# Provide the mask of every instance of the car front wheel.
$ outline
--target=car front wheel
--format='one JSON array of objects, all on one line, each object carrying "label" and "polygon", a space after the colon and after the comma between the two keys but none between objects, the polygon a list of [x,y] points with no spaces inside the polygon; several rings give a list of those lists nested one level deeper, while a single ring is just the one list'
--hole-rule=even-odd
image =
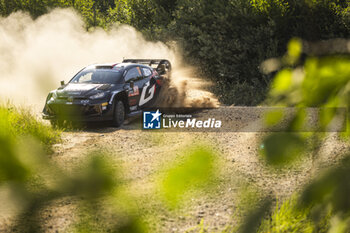
[{"label": "car front wheel", "polygon": [[123,124],[125,117],[125,108],[123,102],[119,100],[117,100],[115,104],[114,113],[113,125],[117,127],[119,127]]}]

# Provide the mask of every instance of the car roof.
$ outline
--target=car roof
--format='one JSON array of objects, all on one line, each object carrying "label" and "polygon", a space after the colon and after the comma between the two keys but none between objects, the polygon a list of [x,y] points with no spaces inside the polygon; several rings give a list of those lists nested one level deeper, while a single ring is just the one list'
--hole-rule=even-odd
[{"label": "car roof", "polygon": [[132,63],[103,63],[99,64],[95,64],[87,66],[85,69],[92,69],[101,68],[110,69],[117,68],[128,69],[137,66],[151,68],[151,67],[142,64]]}]

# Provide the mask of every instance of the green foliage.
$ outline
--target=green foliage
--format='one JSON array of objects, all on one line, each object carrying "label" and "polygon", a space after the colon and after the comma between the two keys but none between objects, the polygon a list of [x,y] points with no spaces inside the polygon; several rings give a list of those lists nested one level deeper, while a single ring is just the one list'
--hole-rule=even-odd
[{"label": "green foliage", "polygon": [[272,87],[270,93],[273,96],[277,96],[285,93],[292,85],[292,71],[289,69],[284,69],[278,73],[272,82],[271,87]]},{"label": "green foliage", "polygon": [[[316,57],[307,57],[301,65],[298,60],[301,42],[295,40],[290,42],[287,54],[278,62],[286,67],[277,74],[271,86],[268,103],[281,106],[295,106],[300,107],[285,124],[285,131],[296,131],[292,133],[272,133],[265,138],[262,151],[269,163],[274,165],[288,163],[302,155],[301,151],[307,151],[312,155],[312,159],[316,159],[321,145],[324,134],[311,132],[306,136],[297,132],[307,121],[306,113],[307,107],[319,107],[318,114],[313,116],[313,121],[317,123],[312,130],[327,131],[334,120],[339,123],[340,129],[344,129],[343,135],[348,138],[349,134],[348,128],[349,116],[345,115],[341,108],[349,109],[350,79],[350,58],[347,54]],[[262,227],[263,231],[274,232],[328,232],[349,232],[349,203],[348,198],[350,194],[348,184],[350,172],[349,155],[341,155],[345,157],[338,166],[334,167],[324,174],[313,181],[302,191],[297,203],[294,201],[285,205],[293,205],[293,211],[289,212],[282,206],[280,210],[276,211],[271,220],[263,222]],[[283,120],[279,117],[280,121],[272,119],[271,122],[278,122]],[[309,216],[313,217],[310,222]],[[275,220],[277,217],[282,220]],[[294,149],[295,153],[291,154]]]},{"label": "green foliage", "polygon": [[263,220],[258,231],[262,233],[265,232],[275,233],[292,232],[298,233],[299,232],[307,233],[318,232],[327,232],[329,225],[330,215],[325,215],[322,220],[322,224],[316,227],[312,218],[311,217],[311,208],[298,208],[298,200],[297,196],[292,196],[291,198],[286,200],[280,205],[276,202],[276,207],[272,214],[272,216],[267,219]]},{"label": "green foliage", "polygon": [[[282,58],[280,63],[285,64],[288,68],[282,69],[276,76],[272,83],[269,95],[268,103],[280,106],[294,106],[299,107],[298,111],[294,114],[285,126],[285,129],[289,131],[299,131],[308,123],[305,110],[306,107],[322,107],[313,120],[317,123],[312,130],[321,131],[327,131],[335,117],[344,117],[343,112],[336,108],[349,108],[348,95],[349,97],[350,73],[350,61],[349,56],[345,55],[326,56],[318,58],[314,57],[306,58],[302,68],[297,68],[293,69],[290,67],[297,63],[300,52],[300,43],[295,40],[289,44],[287,55]],[[303,137],[296,134],[285,134],[284,138],[279,134],[271,134],[265,138],[264,143],[265,147],[264,154],[269,162],[274,163],[274,158],[278,158],[282,161],[289,162],[289,158],[294,158],[300,155],[302,151],[297,150],[307,146],[308,137]],[[285,157],[283,154],[283,148],[293,147],[295,151],[294,155]],[[347,130],[347,125],[343,123],[343,129]],[[307,149],[313,150],[312,146]],[[344,135],[349,134],[346,131]],[[279,120],[274,123],[278,124]],[[295,45],[290,45],[295,42]]]},{"label": "green foliage", "polygon": [[37,17],[43,14],[47,13],[47,11],[51,8],[59,6],[62,6],[64,2],[63,0],[41,0],[43,1],[35,0],[16,0],[10,1],[4,0],[0,0],[0,15],[5,16],[9,15],[13,12],[21,10],[24,11],[28,11],[33,17]]},{"label": "green foliage", "polygon": [[[350,6],[348,1],[336,0],[304,0],[300,1],[282,0],[236,0],[222,1],[200,0],[196,1],[180,0],[175,1],[163,0],[118,0],[114,1],[100,0],[0,0],[0,15],[5,16],[19,10],[28,11],[35,18],[56,7],[73,7],[81,14],[87,24],[87,28],[99,26],[106,28],[117,22],[130,24],[143,32],[151,39],[159,39],[165,41],[176,40],[182,49],[187,62],[200,68],[202,76],[211,78],[215,83],[214,91],[223,103],[241,105],[257,105],[267,97],[267,89],[271,87],[267,103],[284,106],[313,107],[349,107],[349,89],[350,71],[349,56],[345,55],[306,58],[305,62],[300,60],[303,56],[301,39],[305,41],[316,41],[337,38],[350,38]],[[119,183],[112,179],[114,172],[105,160],[98,158],[92,159],[84,169],[77,169],[78,176],[69,176],[46,161],[39,146],[28,138],[33,138],[44,145],[50,146],[58,140],[58,133],[47,126],[41,124],[30,114],[5,107],[0,107],[0,183],[14,193],[19,193],[24,207],[19,213],[35,212],[49,201],[62,197],[74,195],[82,195],[94,200],[115,188]],[[347,198],[350,194],[348,184],[349,163],[345,160],[343,166],[335,169],[310,185],[304,192],[302,200],[303,205],[308,205],[305,212],[288,207],[295,205],[294,200],[283,204],[270,220],[261,227],[262,231],[278,230],[293,231],[315,229],[305,214],[319,206],[331,206],[339,220],[338,226],[343,226],[349,215],[349,204]],[[205,184],[213,173],[212,152],[200,150],[186,157],[184,162],[175,166],[167,172],[162,185],[163,194],[169,204],[173,206],[179,203],[183,195],[193,188]],[[279,133],[267,136],[264,140],[262,153],[271,164],[278,165],[294,161],[303,151],[310,149],[316,154],[319,147],[318,136],[304,137],[298,134]],[[284,66],[271,83],[273,74],[260,73],[262,60],[273,57],[281,57],[286,54],[278,63]],[[241,229],[248,231],[256,228],[258,220],[263,217],[269,202],[265,201]],[[305,111],[299,110],[286,125],[286,130],[298,130],[305,122]],[[336,116],[337,112],[322,112],[318,117],[319,129],[324,130]],[[123,229],[127,232],[138,228],[138,221],[131,217],[123,226],[111,226],[111,229]],[[89,217],[95,208],[91,207],[86,222],[88,226],[94,220]],[[46,183],[54,177],[61,177],[53,186]],[[282,119],[278,116],[269,123],[277,123]],[[315,139],[310,148],[308,141],[311,137]],[[35,183],[36,190],[29,188]],[[344,128],[349,129],[349,125],[344,124]],[[32,225],[32,230],[39,229]],[[326,208],[319,208],[320,212]]]},{"label": "green foliage", "polygon": [[260,221],[265,217],[268,212],[268,209],[271,204],[271,201],[268,199],[264,199],[266,200],[261,201],[260,205],[249,213],[249,214],[246,218],[244,223],[241,225],[240,232],[243,233],[257,232],[258,228],[259,230]]},{"label": "green foliage", "polygon": [[[173,37],[175,37],[184,51],[184,55],[190,63],[200,68],[204,77],[211,77],[215,84],[214,91],[222,102],[229,104],[257,104],[266,95],[263,86],[267,86],[268,76],[261,77],[258,66],[261,61],[276,54],[277,45],[273,38],[274,21],[267,21],[263,25],[259,15],[255,15],[252,8],[247,1],[207,1],[206,0],[193,2],[183,1],[178,2],[178,10],[175,11],[176,17],[174,24],[170,25],[171,31],[174,31]],[[266,43],[263,48],[257,41]]]},{"label": "green foliage", "polygon": [[[0,128],[0,188],[11,195],[4,196],[0,202],[1,206],[10,205],[15,214],[16,219],[11,226],[13,231],[26,232],[41,232],[40,228],[42,224],[39,213],[42,209],[47,207],[52,201],[56,201],[68,197],[77,197],[82,200],[79,204],[81,209],[90,209],[82,215],[81,219],[87,227],[80,232],[106,232],[111,229],[115,232],[145,232],[137,229],[141,226],[139,223],[127,221],[119,221],[117,224],[110,220],[110,214],[116,215],[116,211],[105,212],[106,208],[105,204],[100,202],[102,197],[109,196],[118,186],[119,177],[111,162],[105,154],[93,152],[89,155],[89,159],[80,163],[78,167],[73,167],[70,174],[65,171],[51,161],[36,140],[31,140],[24,134],[25,126],[19,131],[10,127]],[[98,218],[92,218],[97,214]],[[97,224],[99,228],[94,228]],[[115,198],[121,198],[119,195]]]},{"label": "green foliage", "polygon": [[[222,102],[229,104],[248,105],[255,105],[261,102],[266,96],[266,91],[272,76],[260,73],[260,63],[270,57],[281,56],[285,51],[285,46],[290,39],[295,36],[308,40],[326,39],[336,37],[347,37],[349,33],[349,18],[341,17],[339,13],[347,11],[344,5],[336,4],[336,8],[318,2],[310,3],[303,1],[279,1],[275,0],[263,1],[253,1],[249,2],[236,0],[226,1],[178,1],[172,22],[164,30],[170,30],[171,38],[175,38],[178,43],[182,47],[188,62],[200,68],[204,77],[210,77],[215,83],[214,91]],[[300,46],[297,41],[292,41],[290,50],[294,52],[290,57],[296,61],[295,54],[300,53]]]},{"label": "green foliage", "polygon": [[350,188],[349,184],[350,172],[350,157],[346,156],[339,165],[335,167],[306,187],[301,198],[301,205],[311,206],[316,205],[320,206],[316,211],[322,213],[327,206],[331,205],[334,212],[339,213],[345,217],[349,213],[350,203],[348,197]]},{"label": "green foliage", "polygon": [[115,2],[116,5],[115,8],[110,8],[107,15],[106,22],[106,26],[108,26],[116,22],[124,23],[126,24],[130,24],[131,21],[132,11],[128,0],[120,0]]},{"label": "green foliage", "polygon": [[265,114],[265,124],[267,127],[276,125],[277,124],[283,119],[284,115],[283,111],[282,111],[279,109],[275,110],[273,110]]},{"label": "green foliage", "polygon": [[270,15],[272,13],[278,14],[280,15],[284,15],[287,11],[289,7],[289,5],[288,1],[282,0],[250,0],[251,4],[257,12]]},{"label": "green foliage", "polygon": [[[13,213],[14,220],[10,230],[22,232],[41,232],[42,223],[41,211],[53,203],[65,199],[71,200],[77,207],[77,214],[73,220],[71,231],[78,232],[111,232],[140,233],[148,231],[139,212],[144,209],[138,205],[134,208],[135,203],[140,203],[124,191],[127,184],[119,172],[120,166],[106,154],[100,151],[92,151],[75,166],[64,169],[51,160],[42,146],[48,146],[59,140],[59,133],[50,127],[43,124],[28,112],[24,110],[18,110],[13,107],[0,107],[0,189],[10,195],[2,196],[0,206],[10,206]],[[184,153],[183,160],[166,171],[164,176],[160,177],[161,183],[161,193],[171,207],[177,206],[184,195],[208,185],[215,174],[215,157],[212,151],[202,147],[189,148],[189,152]]]},{"label": "green foliage", "polygon": [[184,233],[189,233],[193,232],[200,233],[204,233],[208,232],[207,228],[204,223],[204,219],[201,219],[200,223],[196,226],[185,231],[187,232]]},{"label": "green foliage", "polygon": [[[252,1],[250,5],[245,1],[230,1],[226,2],[214,1],[199,1],[193,2],[179,1],[176,13],[176,19],[170,27],[183,48],[185,56],[193,64],[201,68],[205,76],[212,77],[216,84],[215,92],[224,103],[233,104],[255,105],[265,98],[265,91],[270,81],[270,76],[259,73],[259,64],[268,57],[281,56],[284,52],[284,46],[292,36],[301,36],[306,39],[322,39],[325,35],[322,28],[315,34],[306,37],[303,29],[298,26],[308,24],[312,29],[321,27],[325,24],[334,27],[333,22],[322,22],[322,25],[311,25],[309,17],[315,17],[302,10],[311,7],[305,3],[277,1]],[[314,11],[323,9],[328,14],[333,14],[333,19],[336,13],[315,2],[312,6]],[[340,36],[347,36],[349,31],[345,28],[332,32]],[[256,96],[252,95],[248,87],[255,92]]]},{"label": "green foliage", "polygon": [[[111,225],[109,217],[100,210],[105,210],[104,204],[99,202],[101,198],[110,195],[118,186],[119,177],[108,156],[100,152],[93,152],[89,155],[88,159],[80,163],[79,166],[72,168],[71,173],[68,173],[52,162],[47,154],[50,146],[60,140],[59,132],[37,120],[30,112],[23,109],[17,109],[12,106],[2,106],[0,108],[0,189],[9,194],[1,197],[0,206],[12,206],[9,211],[13,211],[15,219],[12,226],[12,231],[27,232],[40,232],[41,222],[39,211],[53,201],[68,197],[78,197],[82,199],[82,208],[90,208],[91,212],[86,213],[83,219],[93,216],[91,213],[98,213],[99,227],[100,232],[105,232],[109,229],[113,229],[114,232],[126,232],[121,229],[134,229],[137,223],[128,221],[121,221],[116,225]],[[93,225],[93,220],[90,219],[88,226]],[[140,230],[131,231],[127,230],[127,232],[144,232]],[[96,205],[91,209],[91,204]]]},{"label": "green foliage", "polygon": [[300,156],[301,156],[305,148],[305,143],[303,139],[299,135],[290,133],[276,133],[271,135],[264,140],[264,147],[260,150],[261,154],[265,157],[268,163],[275,165],[280,165],[287,164],[295,160]]},{"label": "green foliage", "polygon": [[[349,83],[350,73],[350,61],[349,57],[345,56],[338,56],[334,57],[330,57],[318,59],[314,58],[308,59],[305,64],[305,75],[304,80],[302,84],[302,94],[303,100],[302,104],[305,106],[319,106],[326,105],[329,107],[338,107],[339,104],[344,106],[347,105],[347,100],[343,98],[345,98],[348,93],[347,83]],[[336,98],[343,99],[342,103],[335,104],[334,100]]]},{"label": "green foliage", "polygon": [[1,127],[0,136],[3,137],[13,138],[20,137],[27,136],[32,137],[37,140],[48,148],[53,144],[59,142],[60,138],[60,132],[51,128],[50,126],[46,125],[39,121],[37,119],[30,111],[23,109],[19,109],[11,105],[0,105],[0,129]]},{"label": "green foliage", "polygon": [[[313,1],[309,0],[296,1],[284,0],[234,0],[224,1],[200,0],[196,1],[180,0],[175,1],[165,0],[64,0],[26,1],[22,0],[10,1],[0,0],[0,14],[5,16],[17,10],[29,11],[33,17],[37,17],[55,7],[74,7],[83,17],[87,24],[87,28],[99,26],[107,29],[116,22],[129,24],[141,31],[150,39],[154,40],[171,41],[175,40],[180,47],[187,62],[200,68],[202,76],[210,78],[215,82],[213,90],[224,104],[249,105],[257,105],[265,99],[272,76],[260,73],[260,63],[268,58],[282,56],[285,52],[285,46],[291,38],[297,37],[310,41],[321,40],[333,38],[348,38],[350,34],[350,7],[348,1],[336,0]],[[301,49],[297,41],[291,41],[289,50],[291,62],[295,61]]]},{"label": "green foliage", "polygon": [[290,40],[287,47],[287,54],[285,57],[287,63],[291,65],[295,64],[296,60],[297,62],[300,57],[302,52],[302,42],[301,40],[297,38],[294,38]]},{"label": "green foliage", "polygon": [[186,155],[185,160],[180,163],[174,165],[173,167],[166,171],[161,187],[162,191],[167,202],[170,206],[174,206],[178,205],[182,198],[188,191],[196,189],[196,188],[205,186],[215,175],[214,162],[214,156],[213,152],[207,149],[203,148],[199,148]]}]

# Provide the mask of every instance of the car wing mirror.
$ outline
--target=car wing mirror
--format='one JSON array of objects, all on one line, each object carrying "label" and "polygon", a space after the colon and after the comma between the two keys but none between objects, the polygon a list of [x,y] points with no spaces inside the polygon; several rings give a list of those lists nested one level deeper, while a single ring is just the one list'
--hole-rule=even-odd
[{"label": "car wing mirror", "polygon": [[64,86],[65,85],[65,81],[64,80],[60,82],[61,86]]}]

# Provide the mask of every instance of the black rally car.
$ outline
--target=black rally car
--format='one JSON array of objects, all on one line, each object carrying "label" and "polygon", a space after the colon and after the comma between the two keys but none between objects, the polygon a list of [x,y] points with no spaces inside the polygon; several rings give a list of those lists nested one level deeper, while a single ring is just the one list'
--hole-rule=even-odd
[{"label": "black rally car", "polygon": [[63,80],[59,88],[50,92],[46,100],[45,106],[43,110],[43,118],[50,120],[53,125],[64,121],[113,121],[114,126],[118,126],[122,125],[126,117],[141,114],[143,109],[152,106],[157,99],[162,85],[162,75],[170,75],[171,65],[169,61],[164,59],[155,60],[137,59],[126,59],[122,63],[112,64],[91,65],[83,69],[78,73],[65,85]]}]

